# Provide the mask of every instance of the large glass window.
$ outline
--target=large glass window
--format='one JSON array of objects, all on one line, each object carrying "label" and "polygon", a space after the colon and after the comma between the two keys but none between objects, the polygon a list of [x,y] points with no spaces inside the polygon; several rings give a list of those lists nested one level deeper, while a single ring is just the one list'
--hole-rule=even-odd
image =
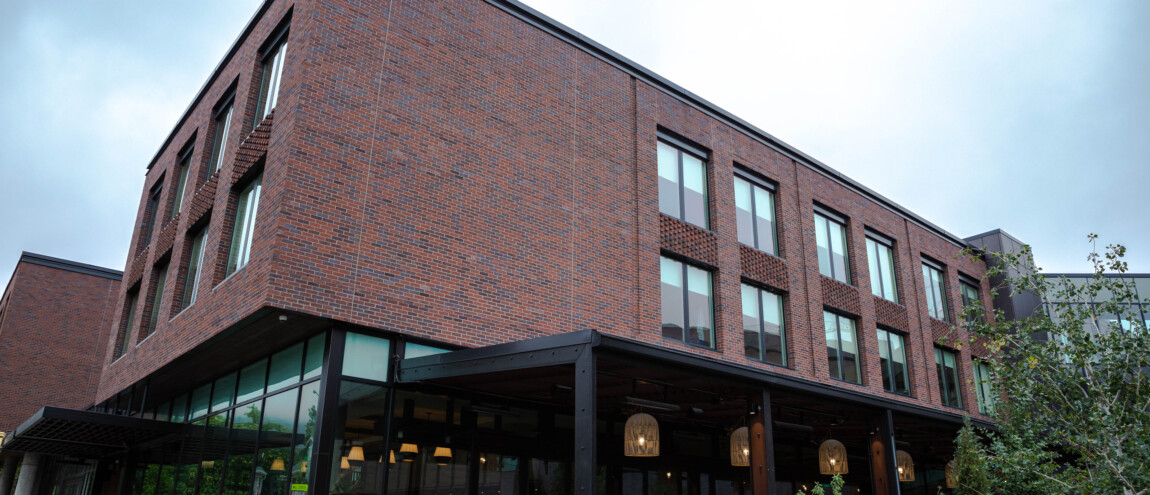
[{"label": "large glass window", "polygon": [[390,354],[390,340],[352,332],[346,333],[345,353],[342,373],[346,376],[381,381],[388,381]]},{"label": "large glass window", "polygon": [[146,338],[154,332],[159,318],[169,265],[166,263],[156,268],[156,275],[154,281],[153,295],[150,304],[149,317],[145,329],[144,338]]},{"label": "large glass window", "polygon": [[125,323],[124,324],[121,342],[117,353],[117,357],[126,353],[130,345],[133,330],[135,326],[135,314],[137,309],[139,292],[137,290],[127,294],[126,312],[123,319]]},{"label": "large glass window", "polygon": [[738,238],[741,243],[773,255],[778,254],[776,237],[774,195],[772,191],[759,182],[736,176],[734,180]]},{"label": "large glass window", "polygon": [[664,257],[661,257],[662,326],[663,338],[678,340],[694,345],[713,348],[714,343],[711,292],[711,274],[702,269]]},{"label": "large glass window", "polygon": [[141,232],[140,243],[143,247],[150,243],[156,220],[160,213],[160,199],[162,192],[162,186],[158,184],[150,191],[147,207],[145,211],[145,222]]},{"label": "large glass window", "polygon": [[742,302],[744,345],[745,355],[750,358],[781,365],[787,365],[784,327],[783,322],[782,297],[774,293],[744,284],[742,284]]},{"label": "large glass window", "polygon": [[208,168],[206,170],[207,176],[219,169],[223,162],[223,156],[226,151],[227,142],[233,110],[233,103],[228,100],[218,111],[215,117],[214,126],[214,134],[212,144],[212,150]]},{"label": "large glass window", "polygon": [[816,211],[815,216],[815,230],[820,274],[850,285],[851,281],[849,271],[849,262],[845,221],[827,216]]},{"label": "large glass window", "polygon": [[190,248],[182,298],[180,306],[183,309],[188,307],[194,303],[197,298],[204,253],[203,245],[207,229],[205,228],[200,229],[192,238]]},{"label": "large glass window", "polygon": [[226,273],[229,275],[247,264],[249,260],[262,183],[262,174],[254,179],[240,192],[238,200],[235,219],[233,225],[233,233]]},{"label": "large glass window", "polygon": [[861,384],[861,376],[856,335],[855,323],[852,319],[826,311],[824,311],[824,323],[830,374],[832,378]]},{"label": "large glass window", "polygon": [[881,241],[868,237],[866,242],[872,293],[876,296],[898,303],[898,297],[895,279],[894,260],[891,245],[885,241]]},{"label": "large glass window", "polygon": [[660,212],[706,229],[708,228],[707,181],[705,159],[660,140],[657,145],[659,181],[659,202]]},{"label": "large glass window", "polygon": [[193,146],[188,146],[180,155],[178,163],[179,174],[177,180],[176,189],[173,195],[170,210],[169,218],[175,217],[181,210],[187,182],[191,161],[191,157],[193,150]]},{"label": "large glass window", "polygon": [[961,295],[964,308],[972,306],[976,306],[981,310],[976,313],[972,313],[967,316],[967,322],[981,322],[983,318],[982,311],[982,306],[978,288],[974,285],[963,280],[960,284]]},{"label": "large glass window", "polygon": [[263,70],[257,115],[255,125],[267,117],[276,107],[280,87],[287,44],[285,32],[280,41],[267,51],[263,60]]},{"label": "large glass window", "polygon": [[905,341],[902,335],[882,329],[877,329],[881,371],[884,387],[887,391],[900,394],[908,394],[908,369],[905,351]]},{"label": "large glass window", "polygon": [[977,394],[977,399],[979,412],[983,414],[989,414],[993,412],[994,408],[994,398],[991,387],[991,381],[990,368],[989,364],[979,361],[975,361],[973,365],[975,377],[975,383]]},{"label": "large glass window", "polygon": [[[383,493],[383,471],[398,462],[408,461],[406,457],[410,453],[388,449],[388,443],[382,433],[386,431],[386,419],[388,388],[344,380],[340,386],[338,421],[331,460],[332,464],[329,494]],[[404,437],[405,442],[414,442],[415,432],[409,428]],[[441,422],[427,427],[438,426],[441,432],[446,433],[451,426]],[[466,493],[466,474],[464,470],[460,488]],[[428,447],[424,446],[417,454],[425,454]],[[437,445],[444,446],[442,435]]]},{"label": "large glass window", "polygon": [[945,289],[945,281],[941,266],[925,260],[924,259],[922,267],[925,289],[925,294],[928,314],[933,318],[943,321],[949,321],[948,316]]},{"label": "large glass window", "polygon": [[961,399],[959,389],[957,362],[956,356],[953,351],[946,350],[939,348],[935,348],[936,366],[941,399],[943,404],[952,407],[961,407]]}]

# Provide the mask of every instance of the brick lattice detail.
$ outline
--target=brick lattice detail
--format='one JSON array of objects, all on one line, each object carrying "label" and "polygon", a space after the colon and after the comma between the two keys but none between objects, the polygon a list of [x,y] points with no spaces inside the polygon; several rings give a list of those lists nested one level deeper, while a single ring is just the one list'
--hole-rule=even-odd
[{"label": "brick lattice detail", "polygon": [[744,245],[740,245],[740,252],[742,272],[741,276],[784,291],[789,290],[789,282],[786,263],[781,259]]},{"label": "brick lattice detail", "polygon": [[[952,331],[955,329],[950,324],[930,317],[930,327],[933,340],[937,342],[941,339],[952,339]],[[954,345],[951,341],[946,345]]]},{"label": "brick lattice detail", "polygon": [[197,225],[202,219],[211,209],[214,202],[217,186],[219,182],[219,173],[216,172],[196,191],[191,203],[186,211],[189,218],[188,225]]},{"label": "brick lattice detail", "polygon": [[710,266],[718,266],[718,258],[717,239],[713,233],[665,215],[660,215],[661,248],[665,250],[678,254],[692,260],[700,262]]},{"label": "brick lattice detail", "polygon": [[906,307],[876,296],[874,297],[876,318],[877,323],[904,332],[909,332],[908,316]]},{"label": "brick lattice detail", "polygon": [[177,231],[179,227],[183,212],[181,212],[166,222],[154,241],[154,246],[155,252],[160,253],[161,256],[169,252],[173,246]]},{"label": "brick lattice detail", "polygon": [[858,289],[854,287],[840,282],[824,276],[820,276],[823,301],[825,305],[848,313],[852,315],[858,315],[861,313]]},{"label": "brick lattice detail", "polygon": [[142,278],[145,266],[149,258],[149,254],[151,251],[151,246],[146,246],[129,264],[123,279],[123,288],[129,288],[135,286]]},{"label": "brick lattice detail", "polygon": [[247,135],[238,147],[230,181],[228,185],[233,186],[245,177],[253,165],[266,155],[268,148],[270,134],[272,130],[275,111],[273,110],[251,133]]}]

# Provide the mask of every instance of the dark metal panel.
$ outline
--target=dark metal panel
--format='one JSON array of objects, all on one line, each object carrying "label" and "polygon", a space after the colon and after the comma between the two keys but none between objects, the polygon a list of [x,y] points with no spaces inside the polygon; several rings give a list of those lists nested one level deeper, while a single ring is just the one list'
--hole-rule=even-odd
[{"label": "dark metal panel", "polygon": [[588,330],[472,349],[467,349],[403,360],[399,362],[397,382],[411,382],[547,366],[574,363],[589,344],[594,345],[598,337],[597,331]]},{"label": "dark metal panel", "polygon": [[579,495],[595,495],[597,488],[596,478],[597,458],[596,438],[597,414],[596,400],[597,394],[597,378],[596,355],[592,352],[590,344],[586,344],[576,361],[575,394],[574,457],[575,461],[574,470],[575,493]]},{"label": "dark metal panel", "polygon": [[93,412],[45,406],[15,430],[5,441],[3,450],[13,452],[28,452],[91,458],[97,458],[126,450],[129,446],[180,433],[185,425],[180,424]]}]

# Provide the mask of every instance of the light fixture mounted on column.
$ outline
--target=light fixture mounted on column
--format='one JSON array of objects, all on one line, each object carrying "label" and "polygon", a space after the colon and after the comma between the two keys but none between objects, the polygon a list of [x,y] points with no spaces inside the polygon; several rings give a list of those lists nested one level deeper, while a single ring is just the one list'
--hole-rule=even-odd
[{"label": "light fixture mounted on column", "polygon": [[660,449],[659,428],[657,420],[651,415],[639,412],[631,415],[626,422],[625,426],[624,455],[630,457],[659,457]]},{"label": "light fixture mounted on column", "polygon": [[744,426],[735,429],[730,436],[730,448],[731,466],[746,467],[750,465],[749,458],[749,432],[748,427]]},{"label": "light fixture mounted on column", "polygon": [[845,447],[841,442],[833,439],[826,439],[820,446],[818,451],[819,455],[819,463],[820,473],[824,475],[833,475],[837,474],[842,475],[848,474],[848,468],[847,455]]},{"label": "light fixture mounted on column", "polygon": [[914,465],[913,460],[909,453],[902,450],[896,450],[896,456],[898,475],[898,480],[901,482],[911,482],[915,481]]}]

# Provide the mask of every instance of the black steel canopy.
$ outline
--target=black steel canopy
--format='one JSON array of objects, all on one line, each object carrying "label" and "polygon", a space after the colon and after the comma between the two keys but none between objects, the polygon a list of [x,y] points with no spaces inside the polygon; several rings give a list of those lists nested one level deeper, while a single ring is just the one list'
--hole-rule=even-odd
[{"label": "black steel canopy", "polygon": [[7,437],[3,445],[3,451],[27,452],[87,458],[99,458],[123,452],[136,445],[180,433],[185,425],[173,423],[55,407],[43,407]]}]

